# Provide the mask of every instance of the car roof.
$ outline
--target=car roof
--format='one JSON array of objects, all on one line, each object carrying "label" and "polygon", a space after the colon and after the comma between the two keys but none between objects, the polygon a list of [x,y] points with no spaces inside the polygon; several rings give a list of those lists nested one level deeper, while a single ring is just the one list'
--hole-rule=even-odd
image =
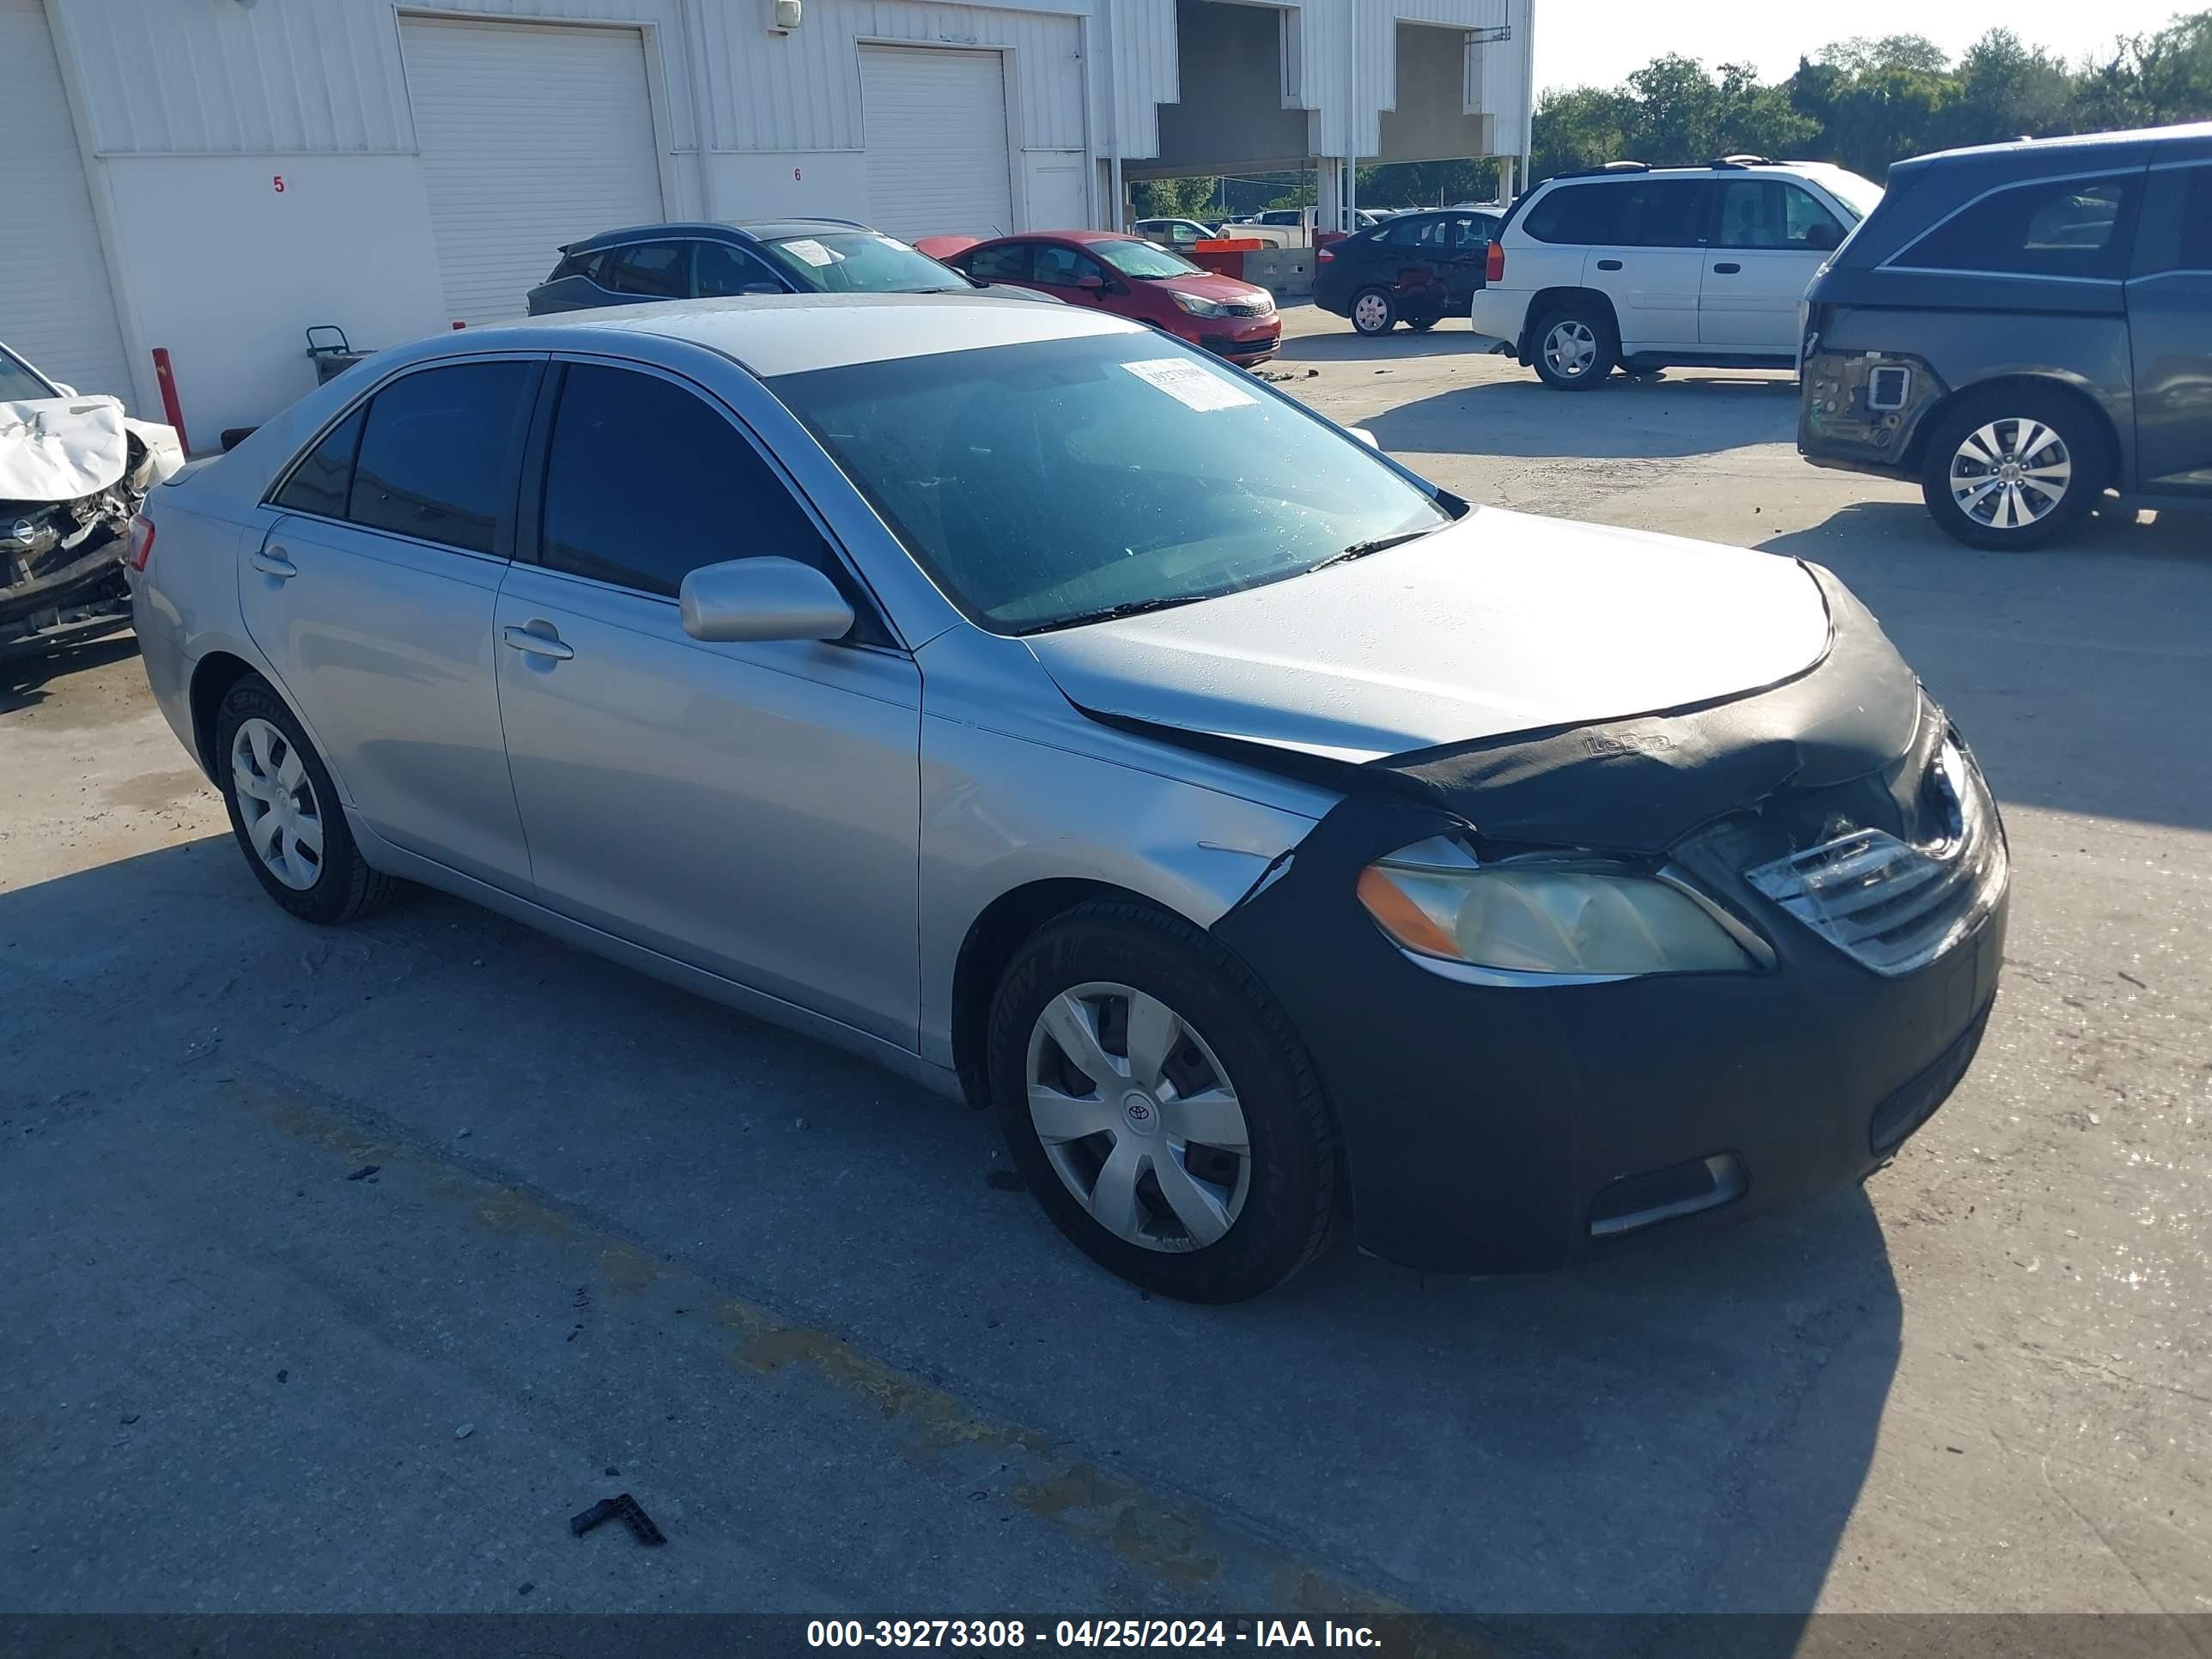
[{"label": "car roof", "polygon": [[586,252],[639,240],[690,237],[736,241],[772,241],[792,236],[836,231],[869,231],[872,228],[855,221],[824,217],[733,222],[678,222],[642,224],[608,230],[561,246],[565,253]]},{"label": "car roof", "polygon": [[942,294],[805,294],[750,296],[583,310],[434,336],[408,350],[418,361],[471,350],[623,349],[643,336],[699,345],[732,359],[762,378],[872,362],[897,360],[955,351],[1140,331],[1143,325],[1096,309],[1018,301],[979,292]]},{"label": "car roof", "polygon": [[2212,121],[2147,129],[2017,140],[1934,152],[1896,163],[1895,167],[1916,171],[1933,164],[2028,161],[2045,153],[2063,152],[2069,164],[2093,165],[2107,159],[2124,164],[2144,161],[2149,153],[2172,147],[2194,155],[2212,155]]}]

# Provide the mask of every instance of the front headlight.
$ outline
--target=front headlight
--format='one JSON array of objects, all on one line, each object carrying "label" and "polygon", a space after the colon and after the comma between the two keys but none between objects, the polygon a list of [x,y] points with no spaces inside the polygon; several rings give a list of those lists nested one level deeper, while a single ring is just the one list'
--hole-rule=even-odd
[{"label": "front headlight", "polygon": [[1194,316],[1217,318],[1226,314],[1226,307],[1221,302],[1178,291],[1171,291],[1171,298],[1185,312]]},{"label": "front headlight", "polygon": [[1439,838],[1407,848],[1364,869],[1356,887],[1362,903],[1387,935],[1409,952],[1496,974],[1504,983],[1534,975],[1602,979],[1665,973],[1751,971],[1762,964],[1707,904],[1670,881],[1587,859],[1534,857],[1484,866],[1456,842]]}]

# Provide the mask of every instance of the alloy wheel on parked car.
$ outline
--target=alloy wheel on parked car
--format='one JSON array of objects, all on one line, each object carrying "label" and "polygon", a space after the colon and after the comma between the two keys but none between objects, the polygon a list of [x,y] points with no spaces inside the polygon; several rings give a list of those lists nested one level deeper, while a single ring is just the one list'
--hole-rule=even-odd
[{"label": "alloy wheel on parked car", "polygon": [[1389,295],[1379,289],[1370,289],[1357,295],[1352,305],[1351,317],[1356,329],[1363,334],[1377,335],[1389,331],[1395,320],[1395,309]]},{"label": "alloy wheel on parked car", "polygon": [[1949,465],[1949,488],[1960,512],[1974,523],[2001,530],[2028,527],[2058,508],[2072,483],[2072,455],[2057,429],[2033,419],[2023,416],[1987,422],[1966,436],[1955,447]]}]

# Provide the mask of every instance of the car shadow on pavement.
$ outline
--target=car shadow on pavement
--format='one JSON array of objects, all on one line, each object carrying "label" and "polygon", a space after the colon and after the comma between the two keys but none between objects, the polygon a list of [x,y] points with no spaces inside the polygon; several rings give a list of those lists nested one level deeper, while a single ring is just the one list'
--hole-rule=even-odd
[{"label": "car shadow on pavement", "polygon": [[137,653],[136,635],[125,630],[122,635],[46,651],[40,653],[0,656],[0,716],[43,702],[50,694],[46,689],[52,682],[65,675],[124,659]]},{"label": "car shadow on pavement", "polygon": [[1527,378],[1491,379],[1396,406],[1364,421],[1387,453],[1451,453],[1542,459],[1614,459],[1645,461],[1708,453],[1792,440],[1796,410],[1796,382],[1786,377],[1622,379],[1585,392],[1559,392],[1545,386],[1530,373]]},{"label": "car shadow on pavement", "polygon": [[1273,362],[1297,363],[1385,362],[1399,358],[1429,358],[1459,356],[1480,358],[1492,349],[1464,326],[1463,319],[1457,327],[1448,319],[1425,331],[1400,327],[1380,336],[1361,336],[1346,321],[1337,331],[1299,334],[1285,337]]},{"label": "car shadow on pavement", "polygon": [[[1024,1444],[1164,1493],[1211,1537],[1253,1536],[1414,1610],[1486,1615],[1755,1610],[1787,1615],[1741,1652],[1787,1654],[1830,1572],[1869,1467],[1899,1356],[1902,1313],[1877,1216],[1857,1189],[1747,1227],[1668,1239],[1603,1265],[1544,1277],[1476,1281],[1426,1277],[1344,1251],[1265,1299],[1217,1310],[1157,1301],[1095,1268],[1006,1176],[995,1122],[848,1058],[428,892],[352,928],[312,928],[269,906],[228,837],[209,836],[0,896],[0,985],[20,1018],[1,1046],[20,1135],[34,1133],[49,1189],[78,1192],[88,1211],[150,1190],[170,1254],[197,1258],[206,1204],[220,1200],[287,1306],[323,1307],[324,1249],[253,1240],[257,1206],[288,1214],[286,1193],[231,1192],[229,1170],[264,1166],[292,1135],[332,1184],[399,1147],[452,1189],[456,1225],[479,1227],[450,1272],[490,1288],[520,1271],[500,1204],[471,1196],[489,1179],[607,1261],[665,1261],[953,1395]],[[361,1412],[432,1413],[494,1364],[469,1329],[422,1331],[404,1275],[349,1277],[342,1317],[403,1363],[359,1382]],[[651,1440],[659,1407],[613,1392],[564,1335],[586,1292],[550,1279],[526,1298],[548,1323],[529,1385],[542,1413],[590,1419],[606,1444]],[[163,1527],[161,1465],[102,1497],[40,1452],[22,1471],[53,1538]],[[338,1398],[319,1454],[362,1481],[403,1483],[351,1528],[416,1528],[415,1492]],[[1210,1562],[1172,1539],[1129,1558],[1159,1594],[1201,1601]],[[240,1475],[292,1531],[327,1522],[276,1459]],[[373,1203],[326,1249],[372,1263],[413,1223]],[[222,1397],[241,1384],[217,1331],[178,1384]],[[131,1597],[229,1606],[243,1591],[139,1577]],[[897,1392],[849,1366],[816,1380],[889,1417]],[[672,1467],[646,1476],[695,1510],[738,1500]],[[655,1338],[679,1369],[711,1335],[677,1321]],[[416,1583],[363,1584],[369,1605],[415,1606],[441,1592]],[[125,1325],[102,1333],[100,1352],[135,1353],[172,1340]],[[164,1148],[158,1170],[119,1172],[142,1132]],[[68,1292],[100,1308],[100,1273],[137,1269],[119,1261]],[[242,1110],[241,1087],[279,1099],[276,1112]],[[302,1127],[334,1114],[356,1127],[339,1135]],[[853,1516],[896,1528],[855,1490]],[[304,1352],[327,1340],[307,1328],[286,1339]],[[0,1249],[21,1246],[0,1206]]]},{"label": "car shadow on pavement", "polygon": [[2022,552],[1987,552],[1959,544],[1936,525],[1918,499],[1855,502],[1814,526],[1766,539],[1760,549],[1828,566],[1859,595],[1972,744],[2001,801],[2212,830],[2212,770],[2192,761],[2212,749],[2212,704],[2203,694],[2212,678],[2212,650],[2201,621],[2212,609],[2212,556],[2203,517],[2168,512],[2147,520],[2113,501],[2058,544]]}]

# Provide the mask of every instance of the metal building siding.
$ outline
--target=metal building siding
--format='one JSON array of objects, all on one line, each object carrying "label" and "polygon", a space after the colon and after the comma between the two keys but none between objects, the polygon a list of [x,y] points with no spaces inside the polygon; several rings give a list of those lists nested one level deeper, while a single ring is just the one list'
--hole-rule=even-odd
[{"label": "metal building siding", "polygon": [[1012,48],[1011,95],[1015,99],[1023,149],[1080,149],[1084,144],[1079,24],[1072,14],[919,3],[908,0],[805,0],[801,27],[783,37],[769,34],[750,4],[702,4],[700,15],[709,66],[710,142],[714,149],[745,151],[857,149],[864,147],[860,40]]},{"label": "metal building siding", "polygon": [[449,318],[474,324],[521,315],[527,291],[553,269],[559,246],[614,228],[661,220],[665,214],[641,33],[636,30],[516,23],[447,21],[410,17],[401,26],[440,271]]},{"label": "metal building siding", "polygon": [[[393,9],[387,0],[276,0],[251,8],[208,0],[50,0],[81,64],[100,65],[100,74],[87,74],[88,122],[100,155],[406,153],[416,149]],[[529,19],[647,22],[656,25],[671,65],[664,118],[678,148],[692,143],[685,60],[690,57],[678,0],[410,0],[408,11],[488,14]]]},{"label": "metal building siding", "polygon": [[[1302,0],[1303,84],[1298,102],[1312,112],[1312,142],[1316,155],[1341,156],[1346,151],[1348,76],[1345,59],[1348,33],[1347,3],[1358,3],[1358,35],[1354,105],[1361,113],[1357,137],[1359,155],[1373,155],[1380,148],[1380,111],[1396,107],[1395,27],[1399,20],[1474,30],[1524,24],[1532,0]],[[1489,47],[1487,58],[1472,60],[1468,78],[1475,108],[1498,116],[1501,134],[1526,121],[1522,105],[1488,102],[1492,96],[1515,96],[1516,83],[1525,89],[1525,73],[1516,77],[1509,71],[1524,63],[1516,26],[1515,43]]]},{"label": "metal building siding", "polygon": [[0,338],[46,374],[88,394],[102,393],[136,402],[79,145],[40,0],[0,0],[0,236],[16,254],[0,288]]},{"label": "metal building siding", "polygon": [[987,50],[864,45],[860,50],[867,137],[869,221],[891,234],[910,238],[957,232],[984,238],[1014,230],[1012,160],[1009,152],[1003,53]]}]

